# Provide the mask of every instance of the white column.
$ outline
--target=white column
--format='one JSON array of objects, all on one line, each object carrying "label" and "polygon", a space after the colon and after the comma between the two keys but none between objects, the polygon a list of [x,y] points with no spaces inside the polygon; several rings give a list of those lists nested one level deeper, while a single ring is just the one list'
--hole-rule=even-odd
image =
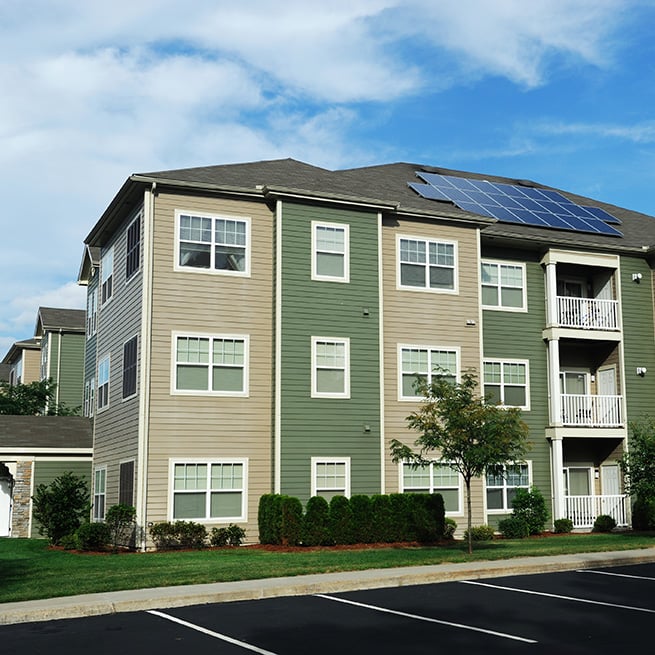
[{"label": "white column", "polygon": [[553,520],[560,518],[566,518],[565,490],[564,485],[563,448],[563,441],[561,437],[553,437],[551,440],[551,471],[552,483],[553,505]]},{"label": "white column", "polygon": [[557,288],[556,267],[556,263],[548,263],[546,266],[546,314],[547,326],[550,327],[557,325],[559,323],[557,307]]},{"label": "white column", "polygon": [[548,383],[549,389],[550,424],[554,426],[562,425],[562,414],[561,403],[560,382],[559,378],[560,372],[559,339],[550,339],[547,343],[548,353],[549,375]]}]

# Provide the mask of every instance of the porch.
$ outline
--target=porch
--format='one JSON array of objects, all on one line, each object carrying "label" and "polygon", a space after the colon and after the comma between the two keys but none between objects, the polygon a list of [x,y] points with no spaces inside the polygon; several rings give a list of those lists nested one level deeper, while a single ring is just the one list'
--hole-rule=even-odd
[{"label": "porch", "polygon": [[618,527],[625,527],[629,526],[628,514],[629,498],[625,493],[615,495],[607,495],[565,496],[566,517],[572,520],[574,529],[591,529],[596,518],[600,515],[608,515],[613,517]]},{"label": "porch", "polygon": [[618,395],[565,394],[561,394],[562,422],[564,426],[587,427],[617,427],[622,425],[622,396]]},{"label": "porch", "polygon": [[565,296],[557,296],[557,321],[560,327],[575,328],[589,330],[619,330],[618,311],[618,301],[614,300],[588,298]]}]

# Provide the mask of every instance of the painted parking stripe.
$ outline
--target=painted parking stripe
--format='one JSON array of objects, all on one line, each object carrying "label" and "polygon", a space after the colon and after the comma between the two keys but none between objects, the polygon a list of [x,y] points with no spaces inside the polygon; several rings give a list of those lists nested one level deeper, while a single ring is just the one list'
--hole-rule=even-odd
[{"label": "painted parking stripe", "polygon": [[582,573],[591,573],[601,575],[606,575],[610,576],[628,578],[642,580],[651,581],[655,581],[655,577],[643,576],[634,575],[628,574],[615,573],[606,571],[599,571],[588,569],[582,569],[575,572]]},{"label": "painted parking stripe", "polygon": [[271,651],[259,648],[245,642],[237,640],[226,635],[221,634],[175,617],[155,610],[148,610],[148,613],[165,619],[210,636],[224,641],[261,655],[278,655]]},{"label": "painted parking stripe", "polygon": [[655,610],[646,608],[611,603],[581,598],[548,593],[522,589],[507,587],[474,581],[459,581],[460,583],[465,584],[488,587],[489,588],[527,594],[577,602],[589,604],[629,610],[647,613],[655,613]]},{"label": "painted parking stripe", "polygon": [[407,613],[378,606],[370,605],[332,596],[320,594],[314,596],[329,600],[351,605],[380,612],[442,625],[481,633],[527,643],[538,643],[537,641],[518,636],[485,629],[473,626],[445,621],[423,616]]}]

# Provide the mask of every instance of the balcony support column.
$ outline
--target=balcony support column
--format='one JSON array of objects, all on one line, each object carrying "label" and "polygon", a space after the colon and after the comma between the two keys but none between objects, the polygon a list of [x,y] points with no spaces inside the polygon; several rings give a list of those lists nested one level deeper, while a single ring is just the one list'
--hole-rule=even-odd
[{"label": "balcony support column", "polygon": [[558,325],[557,286],[556,265],[553,261],[546,264],[546,319],[548,328]]},{"label": "balcony support column", "polygon": [[564,481],[563,450],[563,441],[561,437],[553,437],[551,440],[551,461],[552,495],[553,521],[559,518],[566,518],[565,486]]},{"label": "balcony support column", "polygon": [[549,380],[549,391],[550,423],[553,427],[562,425],[562,405],[560,389],[560,370],[559,339],[549,339],[547,344],[548,348]]}]

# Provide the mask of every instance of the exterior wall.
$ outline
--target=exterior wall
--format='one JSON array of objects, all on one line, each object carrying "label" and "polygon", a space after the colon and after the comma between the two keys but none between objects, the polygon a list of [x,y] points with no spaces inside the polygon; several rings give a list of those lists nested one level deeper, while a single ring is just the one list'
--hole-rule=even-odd
[{"label": "exterior wall", "polygon": [[[478,231],[473,227],[463,227],[440,222],[404,219],[398,220],[384,220],[382,235],[383,280],[384,384],[384,417],[385,429],[384,450],[385,474],[385,493],[399,492],[399,465],[392,462],[390,456],[390,443],[392,439],[398,439],[412,445],[419,434],[408,431],[406,417],[420,406],[415,401],[399,400],[399,344],[433,346],[459,349],[460,372],[472,369],[479,373],[481,362],[481,334],[479,300],[479,258]],[[398,260],[397,235],[457,242],[457,293],[443,293],[397,289]],[[483,523],[483,502],[480,481],[472,481],[472,515],[474,524]],[[461,527],[465,518],[463,514],[453,517]],[[462,502],[465,509],[466,500],[463,496]]]},{"label": "exterior wall", "polygon": [[31,527],[31,507],[33,464],[33,460],[20,460],[16,462],[16,472],[14,478],[14,484],[12,493],[11,532],[11,537],[28,537],[32,536],[30,529]]},{"label": "exterior wall", "polygon": [[[272,278],[272,214],[264,204],[189,195],[162,194],[155,199],[153,234],[153,255],[151,357],[148,438],[147,522],[172,519],[170,466],[173,459],[206,460],[221,458],[248,458],[248,475],[247,540],[256,540],[258,502],[260,495],[271,492],[272,426]],[[172,392],[173,332],[209,335],[231,334],[249,335],[249,397],[225,397],[206,395],[181,395]],[[175,210],[191,212],[195,215],[223,215],[249,218],[251,230],[251,272],[249,277],[224,275],[198,270],[174,270],[176,255]],[[130,451],[122,447],[121,456],[125,459]]]},{"label": "exterior wall", "polygon": [[27,384],[40,380],[40,376],[41,356],[40,349],[36,350],[32,350],[24,349],[22,356],[23,360],[22,383]]},{"label": "exterior wall", "polygon": [[[277,220],[281,221],[282,257],[280,310],[281,314],[280,356],[281,382],[280,430],[281,492],[306,500],[311,496],[311,457],[350,458],[350,494],[380,494],[380,412],[378,258],[378,217],[375,211],[354,211],[327,207],[285,203]],[[349,339],[350,365],[350,393],[348,398],[328,398],[312,397],[312,336]],[[312,279],[312,221],[349,226],[350,273],[348,283]]]},{"label": "exterior wall", "polygon": [[82,408],[84,395],[84,378],[83,380],[85,338],[84,334],[49,332],[44,336],[49,340],[48,351],[48,367],[47,376],[52,378],[57,383],[57,403],[63,403],[71,409]]}]

